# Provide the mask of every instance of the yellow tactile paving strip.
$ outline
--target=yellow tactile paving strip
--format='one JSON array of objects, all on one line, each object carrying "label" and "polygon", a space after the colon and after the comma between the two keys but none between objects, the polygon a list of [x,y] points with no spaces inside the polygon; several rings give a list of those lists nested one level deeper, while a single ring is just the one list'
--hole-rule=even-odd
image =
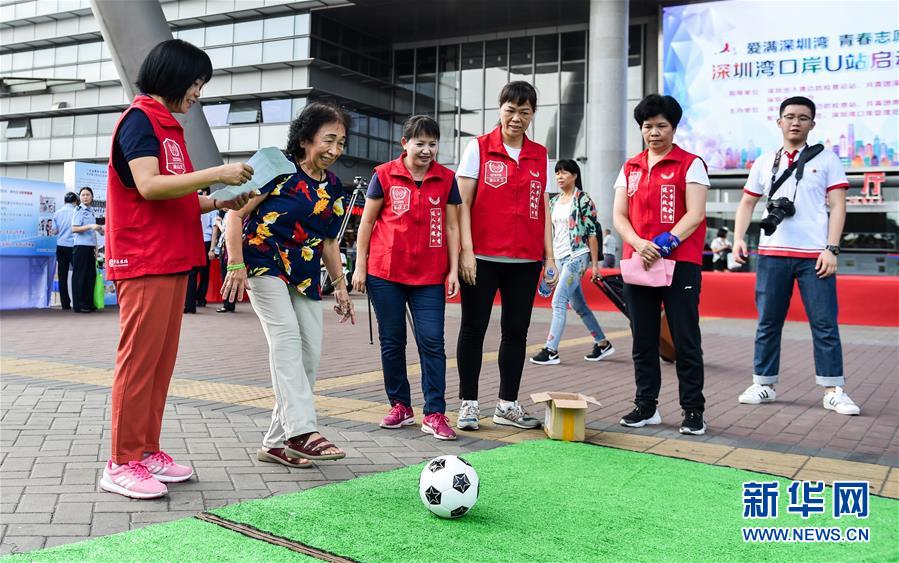
[{"label": "yellow tactile paving strip", "polygon": [[[367,372],[344,376],[338,376],[320,380],[316,384],[316,390],[321,391],[352,387],[362,384],[379,383],[383,382],[383,370],[374,370]],[[562,340],[559,345],[560,349],[593,343],[593,337],[585,337]],[[629,329],[605,334],[608,340],[631,335]],[[421,365],[417,363],[407,366],[407,372],[409,376],[421,374]],[[488,352],[483,354],[483,361],[492,361],[498,359],[498,352]],[[545,344],[535,344],[527,348],[527,354],[535,353],[543,348]],[[457,367],[456,358],[447,358],[447,369]]]},{"label": "yellow tactile paving strip", "polygon": [[[899,468],[816,457],[732,447],[678,439],[667,439],[623,433],[588,430],[586,438],[590,443],[617,448],[691,460],[708,464],[738,468],[791,478],[809,480],[822,480],[830,484],[835,480],[856,479],[869,480],[872,492],[899,499]],[[112,370],[65,363],[0,356],[0,372],[12,375],[109,387],[112,382]],[[270,409],[273,405],[273,394],[269,388],[194,380],[174,377],[171,383],[170,394],[174,396]],[[316,407],[320,414],[359,422],[378,423],[384,415],[383,403],[320,395],[315,395]],[[481,422],[478,438],[510,443],[544,437],[542,431],[527,431],[495,425],[489,418]],[[381,371],[326,379],[316,385],[319,391],[381,380]],[[562,341],[566,345],[584,344],[589,338]],[[484,358],[489,360],[494,353],[487,353]],[[335,379],[341,382],[325,385]],[[452,419],[455,413],[448,413]]]}]

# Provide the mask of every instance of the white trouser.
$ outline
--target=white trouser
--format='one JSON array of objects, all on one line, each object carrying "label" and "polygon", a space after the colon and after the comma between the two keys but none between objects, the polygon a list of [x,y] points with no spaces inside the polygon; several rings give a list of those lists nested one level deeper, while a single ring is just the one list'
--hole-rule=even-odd
[{"label": "white trouser", "polygon": [[323,318],[321,302],[304,297],[280,279],[272,276],[258,276],[249,278],[251,303],[259,318],[270,349],[269,357],[275,403],[270,427],[263,440],[263,446],[267,448],[281,448],[285,439],[318,430],[313,393],[322,348],[323,328]]}]

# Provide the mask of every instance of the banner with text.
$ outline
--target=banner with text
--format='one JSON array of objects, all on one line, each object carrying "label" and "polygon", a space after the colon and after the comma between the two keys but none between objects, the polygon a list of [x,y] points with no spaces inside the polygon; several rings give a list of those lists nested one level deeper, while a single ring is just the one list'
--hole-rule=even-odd
[{"label": "banner with text", "polygon": [[703,157],[712,170],[747,169],[763,151],[775,150],[781,144],[781,135],[775,124],[781,101],[791,96],[806,96],[817,105],[816,125],[809,142],[822,142],[839,156],[848,168],[885,168],[899,166],[899,24],[899,4],[893,1],[862,0],[850,2],[775,1],[725,1],[663,7],[663,92],[676,98],[685,110],[675,139],[682,147]]}]

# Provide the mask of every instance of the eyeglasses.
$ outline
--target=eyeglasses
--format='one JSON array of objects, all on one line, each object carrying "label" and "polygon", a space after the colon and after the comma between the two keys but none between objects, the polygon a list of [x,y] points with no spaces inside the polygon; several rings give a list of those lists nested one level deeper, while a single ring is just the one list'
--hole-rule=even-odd
[{"label": "eyeglasses", "polygon": [[786,114],[782,116],[781,115],[781,119],[787,121],[787,122],[798,121],[799,123],[804,125],[809,123],[813,120],[810,116],[804,115],[798,115],[798,116],[791,114]]}]

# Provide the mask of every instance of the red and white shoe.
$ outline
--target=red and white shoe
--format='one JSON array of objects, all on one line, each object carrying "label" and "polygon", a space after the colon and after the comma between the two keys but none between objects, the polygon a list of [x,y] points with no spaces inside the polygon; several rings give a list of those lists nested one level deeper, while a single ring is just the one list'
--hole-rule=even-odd
[{"label": "red and white shoe", "polygon": [[167,494],[167,487],[151,475],[143,464],[133,461],[126,464],[118,465],[109,460],[104,470],[100,483],[100,488],[105,491],[119,494],[133,499],[151,499],[161,497]]},{"label": "red and white shoe", "polygon": [[149,473],[159,481],[164,483],[173,482],[181,482],[190,479],[193,475],[193,471],[191,467],[186,466],[175,463],[169,455],[162,451],[158,451],[149,455],[139,462],[146,468]]},{"label": "red and white shoe", "polygon": [[396,429],[415,424],[413,409],[398,402],[393,405],[390,411],[382,420],[380,424],[380,428],[391,429]]},{"label": "red and white shoe", "polygon": [[421,427],[421,431],[431,435],[440,440],[454,440],[458,437],[449,425],[449,419],[442,413],[433,413],[424,417],[423,422]]}]

